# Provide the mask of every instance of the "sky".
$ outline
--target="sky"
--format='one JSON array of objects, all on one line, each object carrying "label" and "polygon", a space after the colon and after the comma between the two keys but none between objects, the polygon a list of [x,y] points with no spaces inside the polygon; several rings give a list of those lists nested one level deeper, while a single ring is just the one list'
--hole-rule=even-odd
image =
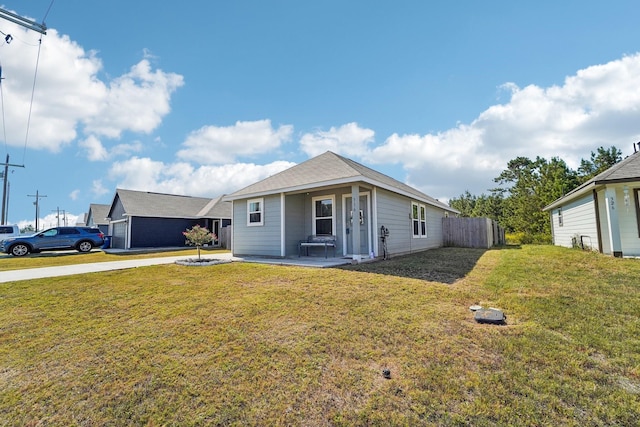
[{"label": "sky", "polygon": [[35,223],[35,195],[39,194],[39,228],[65,223],[74,224],[95,203],[111,204],[117,188],[207,197],[230,193],[329,150],[369,166],[445,202],[468,191],[478,196],[496,186],[494,180],[516,156],[561,158],[574,170],[599,147],[618,147],[627,157],[640,137],[640,3],[636,1],[545,0],[523,1],[325,0],[315,3],[296,0],[187,0],[174,4],[147,1],[15,0],[0,7],[48,26],[45,36],[0,18],[1,109],[0,140],[11,165],[8,175],[8,223]]}]

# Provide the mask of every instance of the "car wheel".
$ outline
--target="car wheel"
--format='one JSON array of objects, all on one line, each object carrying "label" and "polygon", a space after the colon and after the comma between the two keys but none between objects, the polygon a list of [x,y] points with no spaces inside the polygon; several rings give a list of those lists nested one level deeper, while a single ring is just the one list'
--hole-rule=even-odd
[{"label": "car wheel", "polygon": [[11,254],[15,256],[23,256],[29,253],[29,248],[27,245],[19,243],[12,246],[10,250]]},{"label": "car wheel", "polygon": [[77,249],[80,252],[90,252],[93,247],[92,243],[88,241],[83,241],[79,243],[78,242]]}]

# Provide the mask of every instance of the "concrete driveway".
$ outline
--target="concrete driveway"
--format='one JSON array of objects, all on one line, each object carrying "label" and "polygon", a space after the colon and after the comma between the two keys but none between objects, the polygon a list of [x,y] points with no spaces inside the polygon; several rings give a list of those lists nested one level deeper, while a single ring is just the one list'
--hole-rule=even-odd
[{"label": "concrete driveway", "polygon": [[[141,259],[116,261],[93,263],[76,264],[72,265],[3,271],[0,271],[0,283],[25,280],[80,274],[125,269],[152,265],[171,264],[178,260],[189,258],[185,255],[180,256],[160,257]],[[297,266],[319,268],[329,268],[352,263],[350,259],[339,257],[335,258],[311,257],[272,258],[258,257],[247,257],[241,258],[233,257],[231,253],[217,253],[215,254],[202,254],[202,258],[258,263],[285,266]]]},{"label": "concrete driveway", "polygon": [[[116,261],[68,265],[64,266],[46,267],[27,269],[4,271],[0,271],[0,283],[24,280],[80,274],[114,270],[127,269],[136,267],[174,263],[176,260],[185,259],[186,256],[161,257],[142,259]],[[213,255],[203,255],[202,258],[226,260],[232,260],[233,258],[230,253],[222,253]]]}]

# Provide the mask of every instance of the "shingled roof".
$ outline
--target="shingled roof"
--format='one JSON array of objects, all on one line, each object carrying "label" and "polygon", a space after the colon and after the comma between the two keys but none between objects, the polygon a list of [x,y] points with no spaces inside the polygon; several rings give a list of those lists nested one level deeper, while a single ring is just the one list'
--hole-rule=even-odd
[{"label": "shingled roof", "polygon": [[[125,211],[128,216],[173,218],[231,218],[231,204],[222,200],[222,197],[212,198],[206,198],[160,193],[138,191],[122,189],[116,189],[116,196],[121,202]],[[109,210],[109,214],[111,214],[112,205]]]},{"label": "shingled roof", "polygon": [[[87,216],[90,214],[92,220],[94,224],[99,225],[107,225],[110,223],[107,219],[111,205],[107,204],[94,204],[90,204],[89,212]],[[89,219],[85,218],[85,221]]]},{"label": "shingled roof", "polygon": [[354,161],[327,150],[325,153],[299,164],[226,196],[224,200],[234,200],[284,192],[304,191],[323,186],[343,185],[358,182],[365,182],[451,211],[457,212],[447,205],[399,181]]},{"label": "shingled roof", "polygon": [[640,181],[640,152],[636,152],[608,169],[582,184],[544,208],[545,211],[561,205],[564,201],[572,199],[592,190],[596,187],[603,185],[609,184],[629,182]]}]

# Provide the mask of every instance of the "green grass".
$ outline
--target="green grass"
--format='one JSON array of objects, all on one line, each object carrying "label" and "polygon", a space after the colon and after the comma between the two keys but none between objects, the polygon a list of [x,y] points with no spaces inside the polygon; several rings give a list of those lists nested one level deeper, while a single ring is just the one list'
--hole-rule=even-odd
[{"label": "green grass", "polygon": [[[197,268],[167,265],[103,273],[0,284],[0,425],[310,425],[350,426],[355,425],[521,425],[638,425],[640,421],[640,323],[637,313],[640,302],[640,262],[549,246],[527,246],[489,251],[445,248],[382,262],[337,269],[314,269],[239,263]],[[508,317],[506,326],[476,324],[468,307],[474,303],[502,308]],[[390,368],[392,379],[384,379],[381,370]]]}]

